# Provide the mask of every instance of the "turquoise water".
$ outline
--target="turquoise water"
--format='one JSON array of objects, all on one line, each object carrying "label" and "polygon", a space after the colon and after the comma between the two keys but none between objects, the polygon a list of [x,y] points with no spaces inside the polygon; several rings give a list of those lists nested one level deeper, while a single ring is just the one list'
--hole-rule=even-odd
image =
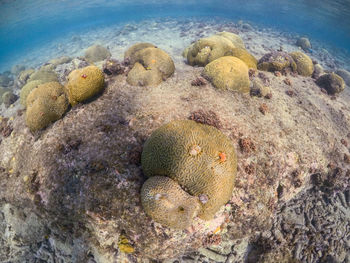
[{"label": "turquoise water", "polygon": [[49,41],[66,34],[98,26],[130,21],[138,21],[146,18],[161,17],[181,17],[216,16],[236,21],[241,19],[265,26],[274,27],[280,30],[305,35],[312,39],[320,41],[344,52],[350,52],[350,0],[322,1],[298,0],[278,0],[263,1],[259,0],[199,1],[118,1],[96,0],[79,1],[57,0],[1,0],[0,5],[0,69],[5,69],[14,59],[24,55],[37,47],[43,46]]}]

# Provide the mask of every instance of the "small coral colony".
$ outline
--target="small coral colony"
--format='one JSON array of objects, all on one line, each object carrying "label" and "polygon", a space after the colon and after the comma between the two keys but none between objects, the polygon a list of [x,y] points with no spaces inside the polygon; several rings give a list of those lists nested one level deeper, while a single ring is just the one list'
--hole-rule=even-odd
[{"label": "small coral colony", "polygon": [[[166,124],[154,131],[145,143],[141,160],[143,171],[148,178],[141,189],[141,200],[146,213],[156,221],[171,228],[184,229],[191,225],[195,216],[208,221],[212,219],[217,211],[231,198],[237,167],[236,153],[230,139],[215,127],[188,120],[177,120]],[[89,103],[104,91],[105,83],[104,76],[126,73],[127,84],[138,86],[155,86],[172,76],[175,70],[174,62],[166,52],[149,43],[139,43],[130,47],[125,53],[123,63],[110,58],[111,54],[107,49],[99,45],[92,46],[86,50],[85,59],[88,63],[71,71],[64,87],[59,82],[59,78],[53,70],[58,65],[69,62],[70,58],[64,57],[52,60],[38,70],[23,70],[18,77],[24,84],[20,94],[20,102],[26,110],[26,124],[31,131],[35,132],[43,129],[64,116],[67,111],[79,103]],[[332,95],[340,92],[346,87],[342,77],[334,73],[324,73],[320,65],[314,63],[305,53],[298,51],[290,53],[276,51],[266,54],[258,61],[246,50],[244,42],[238,35],[228,32],[221,32],[209,37],[199,39],[184,50],[183,54],[189,65],[204,67],[202,74],[215,88],[225,90],[226,92],[235,91],[243,93],[256,92],[256,85],[250,85],[249,75],[257,70],[269,71],[278,74],[287,72],[304,76],[316,75],[316,83],[327,93]],[[5,104],[12,104],[15,96],[9,91],[2,90],[2,99]],[[306,51],[312,47],[307,38],[300,38],[296,44]],[[106,60],[102,70],[93,63]],[[265,89],[261,88],[260,94]]]}]

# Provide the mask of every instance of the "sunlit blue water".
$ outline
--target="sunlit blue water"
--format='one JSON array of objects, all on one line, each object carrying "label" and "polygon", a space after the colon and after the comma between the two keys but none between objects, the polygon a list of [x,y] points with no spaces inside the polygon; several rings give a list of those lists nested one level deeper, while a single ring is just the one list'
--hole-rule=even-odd
[{"label": "sunlit blue water", "polygon": [[72,0],[0,0],[0,70],[6,65],[11,65],[14,58],[25,54],[36,47],[44,46],[48,41],[66,34],[96,26],[113,24],[125,21],[137,21],[145,18],[170,16],[174,17],[217,16],[235,21],[242,19],[266,26],[271,26],[280,30],[303,34],[312,39],[317,39],[331,46],[335,49],[343,49],[350,52],[350,0],[326,0],[322,1],[302,0],[218,0],[212,1],[206,0],[196,1],[192,0],[170,1],[161,0],[157,1],[126,1],[88,0],[84,1]]}]

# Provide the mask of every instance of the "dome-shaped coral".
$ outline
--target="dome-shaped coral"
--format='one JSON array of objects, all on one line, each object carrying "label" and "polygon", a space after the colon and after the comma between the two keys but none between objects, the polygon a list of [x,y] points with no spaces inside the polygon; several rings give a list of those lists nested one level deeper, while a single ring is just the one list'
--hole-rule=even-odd
[{"label": "dome-shaped coral", "polygon": [[86,60],[93,63],[94,62],[96,62],[101,61],[110,57],[111,55],[110,51],[106,48],[100,45],[94,45],[87,48],[87,50],[85,52],[85,56]]},{"label": "dome-shaped coral", "polygon": [[36,131],[44,128],[53,122],[61,118],[66,111],[68,107],[68,101],[64,92],[63,86],[57,82],[48,82],[40,85],[31,92],[28,96],[26,102],[27,106],[26,117],[26,123],[31,131]]},{"label": "dome-shaped coral", "polygon": [[236,57],[243,61],[248,67],[249,68],[257,69],[257,62],[256,58],[252,55],[246,50],[241,48],[235,48],[230,52],[230,56]]},{"label": "dome-shaped coral", "polygon": [[[157,129],[145,143],[141,160],[144,173],[149,177],[157,176],[146,185],[148,190],[151,186],[158,187],[157,177],[170,177],[174,182],[167,180],[173,192],[173,194],[178,194],[179,201],[178,206],[183,206],[184,202],[190,198],[178,188],[170,185],[176,183],[186,192],[194,198],[198,198],[200,206],[199,217],[206,220],[211,219],[222,205],[226,203],[231,197],[235,178],[237,162],[234,148],[230,140],[222,133],[214,127],[198,123],[189,120],[173,121]],[[160,210],[162,214],[158,216],[167,218],[167,210]],[[191,223],[187,219],[180,219],[187,222],[186,227]],[[159,219],[153,217],[153,214],[148,212],[150,216],[159,221]],[[194,207],[189,211],[196,211]]]},{"label": "dome-shaped coral", "polygon": [[334,73],[328,73],[323,75],[322,75],[316,80],[316,84],[327,91],[328,93],[333,95],[334,94],[339,93],[343,91],[345,87],[345,83],[343,79],[338,75]]},{"label": "dome-shaped coral", "polygon": [[169,55],[166,52],[147,43],[142,43],[132,46],[125,54],[125,58],[129,58],[130,64],[134,67],[128,72],[127,82],[132,85],[138,85],[142,86],[151,85],[158,85],[164,80],[168,78],[173,74],[175,70],[175,66],[173,61]]},{"label": "dome-shaped coral", "polygon": [[69,101],[71,104],[73,106],[80,102],[87,100],[101,92],[104,88],[104,76],[102,72],[98,67],[94,66],[89,66],[84,68],[75,70],[70,73],[68,77],[68,82],[66,86],[66,91],[68,95]]},{"label": "dome-shaped coral", "polygon": [[224,56],[213,61],[205,66],[203,74],[207,79],[209,79],[216,88],[227,90],[233,90],[238,91],[244,93],[249,91],[249,85],[250,85],[247,65],[241,60],[235,57],[229,56]]},{"label": "dome-shaped coral", "polygon": [[235,48],[238,48],[245,49],[245,45],[243,41],[239,35],[229,32],[227,32],[223,31],[225,32],[220,32],[215,35],[221,36],[230,40],[232,44],[233,44]]},{"label": "dome-shaped coral", "polygon": [[30,81],[37,80],[41,80],[43,83],[48,82],[54,82],[58,81],[58,79],[57,74],[53,71],[48,69],[42,68],[36,71],[32,74],[30,76],[28,80],[28,82]]},{"label": "dome-shaped coral", "polygon": [[192,196],[182,189],[177,182],[168,177],[162,176],[153,176],[144,183],[141,190],[141,198],[142,204],[147,214],[153,219],[158,222],[173,228],[184,229],[190,225],[194,217],[198,214],[200,207],[199,198]]},{"label": "dome-shaped coral", "polygon": [[290,55],[296,63],[298,75],[299,74],[303,76],[311,76],[314,70],[313,62],[312,62],[311,58],[302,52],[298,51],[290,53]]},{"label": "dome-shaped coral", "polygon": [[37,88],[39,85],[45,83],[41,80],[33,80],[24,85],[21,90],[20,95],[20,101],[21,105],[25,107],[26,109],[26,101],[27,97],[33,89]]}]

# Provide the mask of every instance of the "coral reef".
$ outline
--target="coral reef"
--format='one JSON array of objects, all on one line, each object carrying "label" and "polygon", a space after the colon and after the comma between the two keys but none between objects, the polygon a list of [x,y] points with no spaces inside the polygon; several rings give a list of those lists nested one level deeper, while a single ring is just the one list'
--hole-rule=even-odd
[{"label": "coral reef", "polygon": [[103,91],[104,87],[104,76],[102,72],[98,67],[94,66],[89,66],[81,69],[77,69],[71,72],[68,77],[68,82],[65,88],[68,95],[69,102],[73,106],[78,103],[83,102],[97,95]]},{"label": "coral reef", "polygon": [[304,37],[300,37],[302,38],[297,39],[296,44],[297,46],[301,47],[304,51],[308,51],[311,47],[311,44],[308,38]]},{"label": "coral reef", "polygon": [[217,35],[226,38],[231,41],[235,48],[245,49],[245,45],[241,37],[238,35],[234,33],[230,32],[220,32],[215,35]]},{"label": "coral reef", "polygon": [[128,72],[127,81],[130,85],[138,85],[142,86],[153,85],[157,85],[168,78],[173,74],[175,70],[175,66],[173,61],[169,55],[164,51],[160,49],[155,47],[151,44],[145,43],[139,43],[129,48],[125,53],[125,60],[128,59],[130,60],[130,66],[133,68]]},{"label": "coral reef", "polygon": [[257,61],[254,56],[249,53],[246,49],[238,48],[234,48],[228,53],[231,57],[232,56],[236,57],[240,59],[251,69],[257,69]]},{"label": "coral reef", "polygon": [[[174,228],[176,222],[181,225],[175,227],[188,227],[191,223],[191,218],[196,216],[197,205],[187,209],[190,203],[194,204],[195,197],[201,200],[200,196],[206,196],[205,201],[200,202],[200,210],[198,214],[199,217],[206,220],[212,219],[218,209],[230,199],[232,193],[236,171],[237,162],[234,147],[228,138],[218,130],[213,127],[197,123],[190,120],[174,121],[162,126],[152,133],[151,137],[146,142],[142,154],[142,168],[144,172],[152,181],[150,182],[146,181],[146,189],[142,193],[143,195],[149,193],[154,186],[153,198],[142,196],[145,203],[146,199],[154,207],[159,204],[157,212],[158,216],[154,219],[155,213],[149,210],[151,208],[149,203],[143,205],[146,211],[154,220],[159,220],[169,226]],[[170,184],[170,182],[175,182],[166,187],[169,192],[172,188],[169,202],[164,196],[164,204],[161,203],[162,197],[155,198],[155,194],[164,192],[164,184]],[[180,216],[175,220],[173,217],[168,218],[167,214],[169,211],[165,209],[167,202],[170,209],[175,209],[175,213]],[[157,180],[152,176],[165,176],[170,178],[175,181],[163,181],[158,185]],[[188,211],[188,214],[182,219],[181,214]],[[191,202],[186,193],[192,196]],[[179,208],[179,206],[184,206],[184,210]],[[175,204],[170,201],[177,201]],[[181,187],[186,192],[182,192]],[[156,187],[160,187],[159,191]]]},{"label": "coral reef", "polygon": [[26,101],[27,97],[33,89],[37,88],[39,85],[44,83],[44,81],[40,80],[32,80],[34,81],[30,81],[23,86],[20,93],[20,102],[23,107],[26,108]]},{"label": "coral reef", "polygon": [[41,80],[45,83],[46,82],[54,82],[58,81],[58,79],[57,75],[54,71],[45,69],[40,69],[31,74],[28,80],[28,82],[30,81],[37,80]]},{"label": "coral reef", "polygon": [[334,72],[341,77],[345,82],[345,83],[349,88],[350,86],[350,72],[344,69],[339,69]]},{"label": "coral reef", "polygon": [[313,74],[314,70],[314,66],[312,61],[311,58],[302,52],[298,51],[290,53],[290,55],[293,59],[296,64],[297,68],[296,69],[298,73],[299,74],[303,76],[310,76]]},{"label": "coral reef", "polygon": [[17,95],[13,93],[14,92],[10,90],[3,93],[2,97],[2,101],[5,105],[6,108],[10,107],[10,105],[14,103],[18,98],[18,96]]},{"label": "coral reef", "polygon": [[217,59],[206,65],[203,72],[203,76],[211,81],[214,86],[219,89],[227,90],[231,90],[238,91],[244,93],[249,92],[249,83],[248,68],[246,64],[241,60],[235,57],[229,56],[225,56]]},{"label": "coral reef", "polygon": [[86,60],[92,63],[100,61],[107,59],[111,57],[111,54],[108,49],[100,45],[94,45],[87,48],[87,50],[85,52],[85,56]]},{"label": "coral reef", "polygon": [[114,59],[110,59],[106,61],[103,66],[103,72],[108,75],[112,75],[123,74],[125,70],[125,67],[118,61]]},{"label": "coral reef", "polygon": [[288,53],[279,51],[274,51],[264,55],[258,62],[258,66],[256,67],[260,70],[267,71],[275,72],[273,71],[281,71],[285,69],[289,68],[293,71],[296,71],[296,65],[293,59]]},{"label": "coral reef", "polygon": [[66,111],[68,107],[68,101],[64,92],[64,87],[57,82],[47,82],[47,83],[40,85],[29,94],[26,101],[27,106],[26,115],[26,123],[30,130],[34,132],[47,127],[51,123],[61,118]]},{"label": "coral reef", "polygon": [[320,87],[326,90],[328,93],[329,94],[333,95],[334,94],[339,93],[344,90],[345,86],[345,83],[343,79],[338,75],[334,73],[328,73],[323,75],[322,75],[316,80],[316,84]]}]

